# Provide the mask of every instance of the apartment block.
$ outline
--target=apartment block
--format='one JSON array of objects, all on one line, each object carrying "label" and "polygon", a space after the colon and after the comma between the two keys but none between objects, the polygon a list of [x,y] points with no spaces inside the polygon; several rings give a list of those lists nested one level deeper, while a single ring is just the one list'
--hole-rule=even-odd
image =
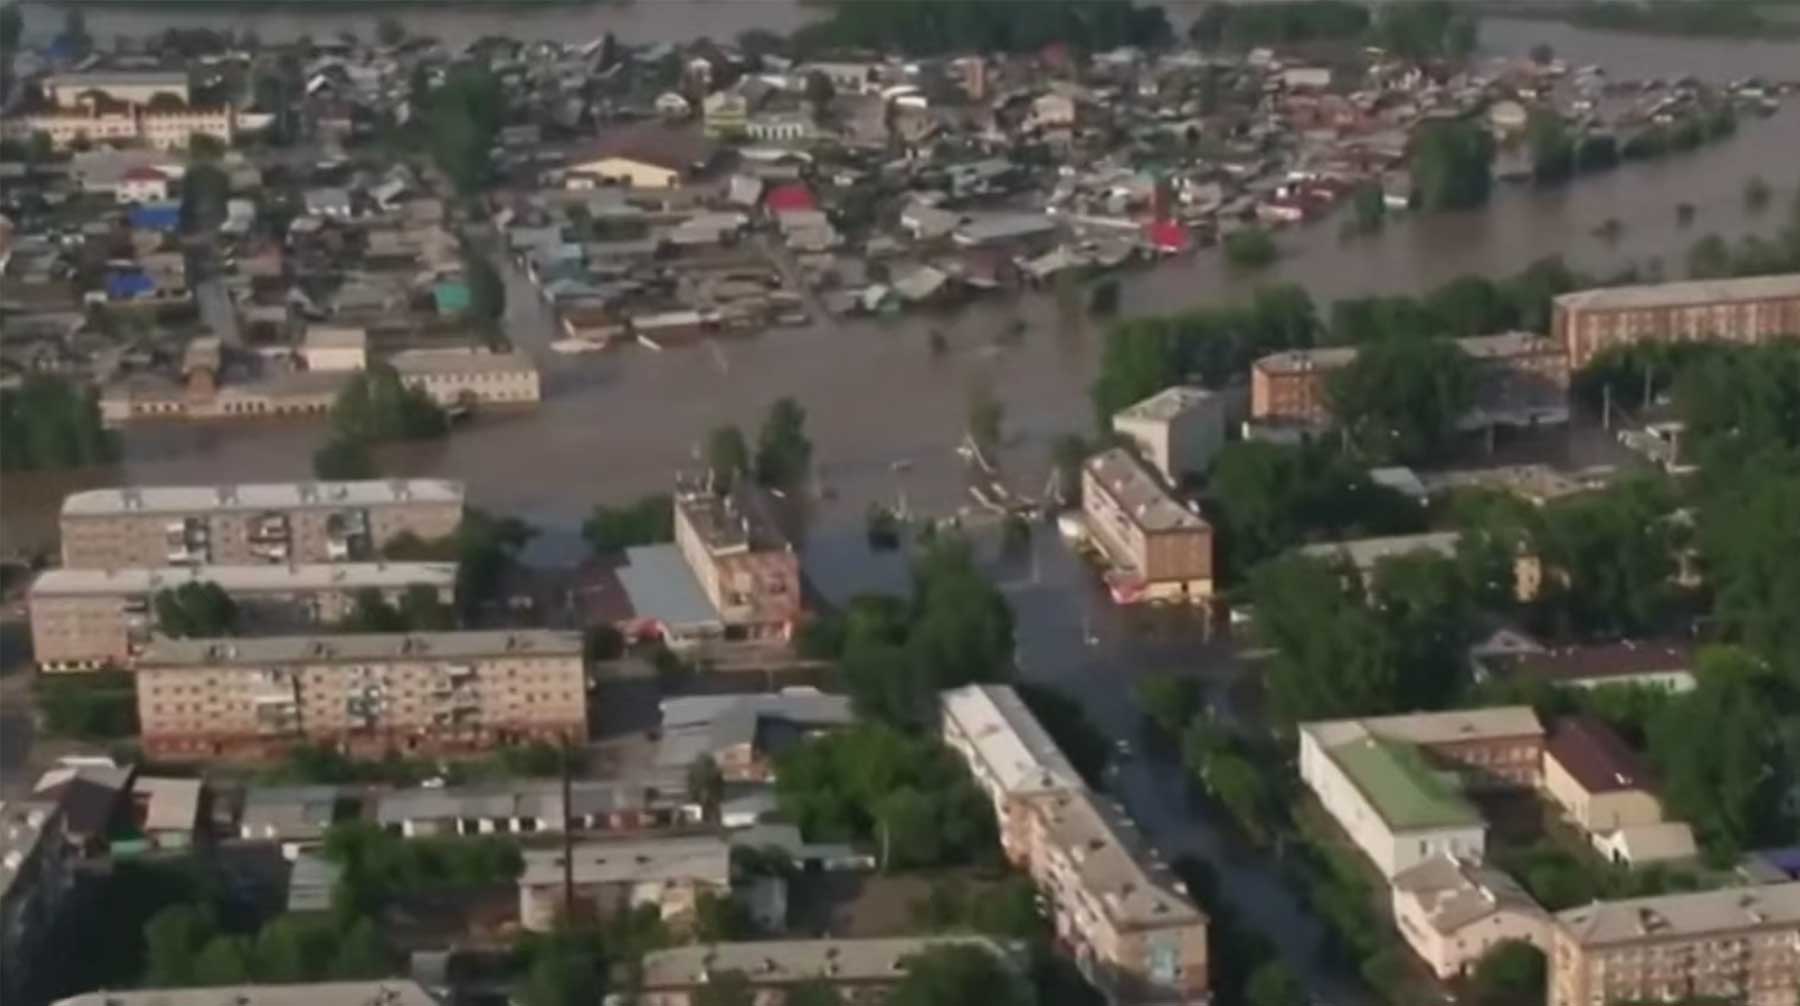
[{"label": "apartment block", "polygon": [[1016,953],[987,938],[943,936],[859,939],[786,940],[697,944],[652,951],[644,956],[637,1002],[644,1006],[691,1006],[704,1001],[707,987],[729,973],[743,977],[757,1006],[785,1006],[795,985],[824,985],[832,987],[844,1003],[871,1004],[882,1002],[890,991],[906,977],[909,960],[941,947],[971,947],[990,953],[1018,975]]},{"label": "apartment block", "polygon": [[1663,343],[1721,341],[1755,344],[1780,336],[1800,336],[1800,273],[1736,279],[1702,280],[1594,289],[1563,294],[1553,301],[1552,336],[1565,347],[1570,368],[1578,371],[1607,349],[1645,342]]},{"label": "apartment block", "polygon": [[426,588],[447,604],[453,599],[456,570],[452,563],[345,563],[300,565],[214,565],[116,569],[50,569],[40,574],[29,589],[29,605],[34,657],[42,670],[90,670],[110,666],[129,666],[156,633],[155,596],[189,583],[209,582],[220,586],[236,603],[240,633],[293,633],[340,621],[353,610],[358,593],[373,590],[389,602],[396,602],[411,588]]},{"label": "apartment block", "polygon": [[[665,921],[679,925],[692,919],[700,895],[708,893],[721,897],[730,895],[730,845],[721,837],[711,835],[636,841],[587,841],[573,845],[574,909],[590,918],[610,919],[623,910],[653,905]],[[566,862],[562,849],[526,849],[523,870],[518,880],[520,922],[524,928],[539,932],[549,931],[564,912]]]},{"label": "apartment block", "polygon": [[442,480],[371,480],[363,481],[224,485],[215,487],[127,487],[78,492],[64,498],[60,519],[63,566],[72,569],[104,569],[196,564],[238,565],[363,561],[376,557],[382,548],[403,534],[431,540],[453,533],[462,518],[465,493],[462,483]]},{"label": "apartment block", "polygon": [[1204,475],[1214,455],[1224,443],[1226,403],[1222,395],[1200,388],[1177,386],[1165,389],[1114,414],[1111,421],[1113,432],[1133,442],[1138,451],[1169,485],[1178,486],[1187,478]]},{"label": "apartment block", "polygon": [[678,487],[674,504],[675,543],[706,597],[718,613],[729,634],[750,638],[787,638],[802,610],[800,563],[795,547],[775,519],[769,499],[756,487],[745,484],[721,494],[702,488]]},{"label": "apartment block", "polygon": [[1439,979],[1450,979],[1468,973],[1491,948],[1508,940],[1527,942],[1549,955],[1551,918],[1523,888],[1506,873],[1473,861],[1439,854],[1394,876],[1391,893],[1394,918],[1402,936]]},{"label": "apartment block", "polygon": [[1122,448],[1112,448],[1090,457],[1083,465],[1082,506],[1091,541],[1103,552],[1111,567],[1107,579],[1115,600],[1122,604],[1143,601],[1204,602],[1213,595],[1214,542],[1212,528],[1197,512],[1179,503],[1136,458]]},{"label": "apartment block", "polygon": [[440,1006],[439,1002],[416,981],[402,978],[387,978],[376,981],[353,981],[292,984],[263,984],[139,990],[103,990],[85,993],[58,1001],[54,1006],[257,1006]]},{"label": "apartment block", "polygon": [[1056,934],[1084,974],[1115,1003],[1187,1003],[1205,1000],[1209,986],[1208,919],[1118,806],[1085,790],[1045,794],[1033,800],[1026,840],[1031,874],[1048,899]]},{"label": "apartment block", "polygon": [[59,804],[44,800],[0,801],[0,961],[0,1001],[21,1002],[33,979],[33,972],[50,950],[49,942],[74,878],[70,870],[71,846],[64,840]]},{"label": "apartment block", "polygon": [[1485,823],[1464,792],[1484,788],[1534,788],[1539,780],[1544,731],[1531,708],[1522,706],[1305,723],[1300,726],[1300,766],[1302,779],[1357,846],[1389,878],[1437,855],[1480,860],[1485,848]]},{"label": "apartment block", "polygon": [[1348,347],[1329,347],[1307,350],[1288,350],[1262,357],[1253,362],[1251,369],[1251,414],[1254,419],[1267,423],[1280,423],[1303,427],[1326,428],[1331,422],[1331,413],[1328,392],[1328,377],[1355,361],[1356,349]]},{"label": "apartment block", "polygon": [[402,633],[214,639],[156,639],[138,656],[136,678],[142,744],[154,756],[176,759],[277,756],[303,739],[361,755],[478,750],[504,744],[586,738],[586,683],[581,634],[538,630]]},{"label": "apartment block", "polygon": [[1619,901],[1599,902],[1555,915],[1549,966],[1548,1006],[1605,1006],[1625,1002],[1727,1002],[1750,1006],[1790,1006],[1800,998],[1800,881]]},{"label": "apartment block", "polygon": [[1084,789],[1084,781],[1011,686],[974,684],[941,693],[940,701],[942,737],[946,744],[962,756],[976,782],[993,800],[1003,848],[1009,860],[1020,865],[1029,862],[1032,800],[1043,795]]}]

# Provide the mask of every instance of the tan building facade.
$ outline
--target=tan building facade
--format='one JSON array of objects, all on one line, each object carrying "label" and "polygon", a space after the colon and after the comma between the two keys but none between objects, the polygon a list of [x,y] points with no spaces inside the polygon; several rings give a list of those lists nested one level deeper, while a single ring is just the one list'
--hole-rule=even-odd
[{"label": "tan building facade", "polygon": [[211,582],[222,588],[236,604],[240,632],[297,632],[340,621],[353,610],[358,593],[373,589],[389,602],[397,602],[409,589],[420,587],[432,590],[443,603],[452,602],[456,570],[453,564],[421,563],[347,563],[334,565],[157,567],[114,570],[52,569],[40,574],[31,587],[29,603],[34,658],[41,670],[55,671],[129,667],[156,633],[154,601],[158,593],[190,583]]},{"label": "tan building facade", "polygon": [[772,514],[769,499],[752,486],[741,486],[726,495],[698,489],[678,489],[674,503],[675,543],[702,590],[729,631],[753,638],[787,638],[802,610],[799,554]]},{"label": "tan building facade", "polygon": [[1608,1006],[1623,1002],[1719,1001],[1751,1006],[1791,1006],[1800,996],[1800,881],[1594,904],[1556,914],[1549,965],[1548,1006]]},{"label": "tan building facade", "polygon": [[1011,685],[972,684],[940,694],[940,719],[943,741],[965,759],[974,780],[993,799],[1002,847],[1010,861],[1017,865],[1026,865],[1031,855],[1030,834],[1033,799],[1042,795],[1083,789],[1085,783]]},{"label": "tan building facade", "polygon": [[72,494],[64,499],[60,520],[63,565],[71,569],[106,569],[196,564],[314,563],[368,560],[402,534],[429,540],[451,535],[462,519],[465,491],[461,483],[441,480],[371,480],[367,481],[229,485],[214,487],[147,487],[94,490]]},{"label": "tan building facade", "polygon": [[586,738],[586,685],[582,638],[578,633],[522,630],[182,640],[156,639],[141,654],[135,671],[143,749],[158,757],[179,759],[277,756],[303,740],[362,755],[477,750],[501,744]]},{"label": "tan building facade", "polygon": [[1116,601],[1127,603],[1146,600],[1203,603],[1213,595],[1214,530],[1199,514],[1178,502],[1135,457],[1123,448],[1113,448],[1090,457],[1083,465],[1082,506],[1088,532],[1112,567],[1107,577]]},{"label": "tan building facade", "polygon": [[1347,366],[1356,358],[1354,348],[1335,347],[1309,350],[1291,350],[1265,356],[1254,361],[1251,368],[1251,416],[1257,420],[1323,428],[1331,422],[1328,382],[1330,375]]},{"label": "tan building facade", "polygon": [[1610,728],[1595,719],[1572,718],[1558,722],[1546,746],[1544,761],[1544,789],[1572,821],[1590,835],[1662,822],[1662,805],[1653,792],[1647,767]]},{"label": "tan building facade", "polygon": [[1448,856],[1436,856],[1395,875],[1392,882],[1392,906],[1396,925],[1402,936],[1439,979],[1450,979],[1467,973],[1496,945],[1511,940],[1529,943],[1549,955],[1551,918],[1516,881],[1500,870]]},{"label": "tan building facade", "polygon": [[[574,910],[588,919],[611,919],[623,910],[652,905],[664,921],[678,928],[691,921],[702,894],[724,897],[731,893],[730,846],[723,837],[710,835],[633,840],[580,842],[573,846]],[[565,910],[565,862],[562,849],[527,849],[519,881],[519,923],[528,930],[544,933],[553,929]]]},{"label": "tan building facade", "polygon": [[1552,336],[1565,347],[1571,370],[1580,370],[1606,349],[1646,342],[1726,341],[1753,344],[1781,336],[1800,337],[1800,273],[1737,279],[1699,280],[1649,285],[1603,288],[1563,294],[1553,302]]},{"label": "tan building facade", "polygon": [[527,356],[517,353],[471,353],[428,350],[412,350],[394,354],[388,360],[406,385],[424,390],[438,405],[447,408],[478,406],[532,406],[542,400],[539,369]]}]

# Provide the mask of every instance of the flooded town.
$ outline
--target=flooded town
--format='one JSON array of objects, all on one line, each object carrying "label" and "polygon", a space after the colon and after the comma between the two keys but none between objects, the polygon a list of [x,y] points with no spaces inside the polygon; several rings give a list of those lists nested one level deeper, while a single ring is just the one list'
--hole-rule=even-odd
[{"label": "flooded town", "polygon": [[0,816],[7,817],[0,966],[8,1003],[329,1003],[902,1003],[1586,1006],[1614,1002],[1793,1004],[1800,973],[1800,641],[1790,625],[1800,541],[1800,21],[1778,5],[1702,15],[1677,4],[1217,3],[1141,7],[1123,0],[535,4],[12,4],[0,9],[0,560]]}]

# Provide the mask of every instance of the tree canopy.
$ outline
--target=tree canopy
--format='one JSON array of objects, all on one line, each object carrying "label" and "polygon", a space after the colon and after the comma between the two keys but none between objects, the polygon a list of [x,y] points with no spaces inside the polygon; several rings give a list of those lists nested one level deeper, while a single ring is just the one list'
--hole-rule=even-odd
[{"label": "tree canopy", "polygon": [[118,436],[103,427],[96,395],[61,378],[48,375],[31,375],[17,388],[0,389],[0,471],[55,470],[105,464],[118,459]]},{"label": "tree canopy", "polygon": [[673,541],[673,499],[667,494],[652,494],[622,506],[597,505],[582,526],[582,536],[596,553],[618,552],[633,546]]},{"label": "tree canopy", "polygon": [[395,440],[424,439],[443,435],[449,429],[446,415],[424,390],[406,385],[391,365],[372,362],[369,367],[353,376],[340,392],[331,410],[331,423],[335,436],[345,440],[373,443]]},{"label": "tree canopy", "polygon": [[1457,432],[1457,423],[1475,402],[1476,379],[1473,363],[1455,342],[1446,339],[1391,337],[1363,345],[1352,362],[1331,376],[1326,387],[1335,421],[1364,458],[1376,463],[1415,463],[1444,458]]},{"label": "tree canopy", "polygon": [[887,999],[890,1006],[1033,1006],[1030,991],[992,951],[980,946],[965,944],[948,944],[933,947],[909,959],[906,965],[906,973]]},{"label": "tree canopy", "polygon": [[154,595],[153,605],[158,631],[175,638],[201,638],[232,635],[237,628],[238,612],[235,602],[225,590],[213,581],[192,581],[161,590]]},{"label": "tree canopy", "polygon": [[763,486],[789,490],[797,488],[810,470],[813,446],[805,431],[806,412],[793,398],[783,397],[772,405],[759,432],[755,460],[756,477]]},{"label": "tree canopy", "polygon": [[[1481,206],[1487,201],[1492,184],[1491,170],[1494,148],[1492,137],[1477,122],[1457,120],[1432,122],[1422,126],[1414,133],[1411,166],[1414,202],[1423,209],[1431,211],[1465,209]],[[1385,7],[1402,7],[1406,4],[1390,4]]]}]

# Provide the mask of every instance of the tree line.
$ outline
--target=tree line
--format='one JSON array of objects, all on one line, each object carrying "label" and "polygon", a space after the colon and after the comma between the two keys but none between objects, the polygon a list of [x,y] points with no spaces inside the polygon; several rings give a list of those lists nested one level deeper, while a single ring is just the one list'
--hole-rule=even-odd
[{"label": "tree line", "polygon": [[27,377],[19,387],[0,389],[0,470],[15,472],[68,469],[108,464],[117,460],[119,452],[118,436],[104,427],[101,419],[97,394],[60,377],[35,374]]}]

